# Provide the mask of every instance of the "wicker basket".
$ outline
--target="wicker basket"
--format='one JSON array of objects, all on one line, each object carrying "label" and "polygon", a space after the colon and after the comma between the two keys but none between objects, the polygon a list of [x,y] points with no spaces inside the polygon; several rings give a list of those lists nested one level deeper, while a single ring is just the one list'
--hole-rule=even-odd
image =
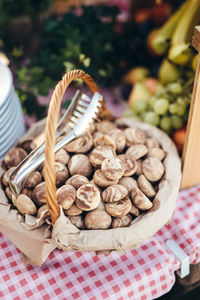
[{"label": "wicker basket", "polygon": [[[27,134],[35,137],[44,130],[46,141],[44,169],[44,175],[46,186],[47,203],[52,221],[52,227],[43,222],[32,220],[30,216],[24,221],[16,210],[11,207],[6,198],[3,190],[0,190],[0,231],[8,237],[21,251],[23,255],[25,264],[32,263],[38,265],[43,263],[51,251],[57,247],[64,250],[95,251],[100,251],[104,250],[111,251],[115,250],[120,251],[133,248],[146,239],[150,237],[169,221],[173,212],[179,188],[181,176],[181,163],[175,146],[171,140],[165,133],[154,127],[143,123],[128,119],[119,119],[117,122],[121,125],[140,128],[148,135],[159,141],[166,154],[166,156],[163,163],[165,167],[165,174],[159,185],[159,190],[154,200],[152,209],[133,220],[129,227],[103,230],[80,230],[71,223],[57,203],[56,194],[56,182],[54,162],[54,147],[56,140],[56,130],[61,102],[66,89],[73,79],[80,78],[87,84],[92,94],[99,90],[91,77],[84,72],[79,70],[75,70],[64,75],[62,79],[57,85],[54,91],[49,107],[45,130],[44,129],[44,122],[37,123]],[[105,108],[101,114],[104,118],[108,116],[108,112]]]}]

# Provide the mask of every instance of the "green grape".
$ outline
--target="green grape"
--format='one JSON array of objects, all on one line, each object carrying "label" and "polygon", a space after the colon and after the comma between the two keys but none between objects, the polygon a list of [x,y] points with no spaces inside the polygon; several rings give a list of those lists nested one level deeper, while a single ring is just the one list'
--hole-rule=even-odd
[{"label": "green grape", "polygon": [[169,132],[171,128],[171,121],[170,117],[166,116],[165,116],[161,119],[160,124],[161,129],[162,129],[167,132]]},{"label": "green grape", "polygon": [[183,127],[183,121],[181,117],[176,115],[173,115],[171,118],[171,124],[174,129],[179,129]]},{"label": "green grape", "polygon": [[160,119],[158,115],[154,112],[152,111],[148,111],[150,112],[146,112],[143,119],[144,121],[145,122],[150,124],[156,126],[159,124]]},{"label": "green grape", "polygon": [[174,82],[175,83],[171,83],[167,85],[167,87],[168,91],[169,91],[174,94],[180,94],[182,91],[182,87],[180,83]]},{"label": "green grape", "polygon": [[177,102],[179,105],[186,108],[187,106],[187,98],[183,97],[185,98],[181,97],[178,97]]},{"label": "green grape", "polygon": [[154,96],[150,97],[148,103],[150,107],[151,105],[152,109],[154,105],[157,100],[158,99]]},{"label": "green grape", "polygon": [[158,99],[155,103],[153,108],[156,114],[161,115],[167,114],[165,113],[167,112],[169,107],[169,103],[167,99],[163,98],[159,98],[161,99]]},{"label": "green grape", "polygon": [[172,114],[176,114],[177,110],[178,110],[178,106],[177,103],[174,103],[170,104],[169,108],[169,112]]},{"label": "green grape", "polygon": [[131,106],[134,112],[137,113],[141,113],[143,110],[144,112],[147,106],[147,103],[144,101],[139,100],[135,100],[132,104]]},{"label": "green grape", "polygon": [[179,116],[183,116],[185,114],[186,110],[186,106],[177,105],[179,106],[177,106],[177,110],[176,114]]},{"label": "green grape", "polygon": [[165,87],[163,85],[159,85],[157,88],[156,95],[159,96],[163,95],[166,91]]}]

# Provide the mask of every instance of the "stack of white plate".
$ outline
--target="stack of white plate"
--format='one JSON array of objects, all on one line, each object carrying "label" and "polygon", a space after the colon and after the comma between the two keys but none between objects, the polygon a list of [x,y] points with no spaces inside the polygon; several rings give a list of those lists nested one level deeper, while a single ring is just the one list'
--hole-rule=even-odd
[{"label": "stack of white plate", "polygon": [[6,153],[12,146],[24,133],[25,129],[22,112],[20,102],[14,90],[12,73],[8,67],[0,63],[0,161]]}]

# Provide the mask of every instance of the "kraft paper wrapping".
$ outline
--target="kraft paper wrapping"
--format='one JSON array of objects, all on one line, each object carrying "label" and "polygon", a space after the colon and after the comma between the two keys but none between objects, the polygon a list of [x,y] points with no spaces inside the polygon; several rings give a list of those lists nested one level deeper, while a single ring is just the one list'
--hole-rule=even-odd
[{"label": "kraft paper wrapping", "polygon": [[[0,231],[7,236],[10,241],[23,253],[24,264],[31,264],[40,265],[44,263],[50,252],[57,248],[67,251],[102,251],[106,250],[113,251],[113,250],[122,251],[133,248],[154,234],[164,225],[168,222],[172,215],[175,205],[181,178],[181,162],[174,144],[168,136],[158,129],[149,125],[129,119],[117,119],[118,125],[123,126],[137,127],[142,129],[150,136],[157,139],[166,153],[166,157],[164,160],[165,172],[164,176],[159,185],[159,190],[154,200],[152,209],[133,220],[129,227],[104,230],[79,230],[76,226],[72,225],[70,221],[64,214],[60,207],[60,215],[55,224],[51,232],[50,227],[42,217],[38,220],[29,216],[25,219],[21,217],[17,211],[11,208],[3,191],[0,189]],[[35,137],[44,129],[44,121],[38,123],[25,135]]]},{"label": "kraft paper wrapping", "polygon": [[51,241],[51,233],[48,228],[47,224],[40,225],[38,228],[34,228],[34,230],[31,230],[31,226],[28,231],[28,226],[24,223],[20,215],[16,209],[12,209],[10,204],[6,204],[5,198],[7,200],[5,195],[1,189],[0,192],[0,230],[21,252],[23,256],[23,260],[25,265],[30,264],[41,265],[45,261],[48,256],[55,248]]}]

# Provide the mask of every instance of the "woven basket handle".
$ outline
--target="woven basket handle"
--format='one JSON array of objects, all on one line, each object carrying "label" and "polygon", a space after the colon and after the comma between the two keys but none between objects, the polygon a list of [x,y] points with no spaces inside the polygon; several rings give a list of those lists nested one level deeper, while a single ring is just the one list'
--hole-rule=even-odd
[{"label": "woven basket handle", "polygon": [[56,131],[59,115],[60,108],[62,99],[66,89],[73,80],[78,78],[83,80],[89,88],[92,94],[99,91],[96,84],[90,75],[86,74],[83,70],[75,70],[65,74],[56,86],[54,91],[49,105],[48,114],[46,122],[45,132],[46,146],[45,150],[44,171],[44,177],[46,184],[46,200],[47,204],[52,220],[52,224],[54,224],[56,220],[59,216],[59,206],[56,197],[56,186],[55,161],[55,157],[54,148],[56,141]]}]

